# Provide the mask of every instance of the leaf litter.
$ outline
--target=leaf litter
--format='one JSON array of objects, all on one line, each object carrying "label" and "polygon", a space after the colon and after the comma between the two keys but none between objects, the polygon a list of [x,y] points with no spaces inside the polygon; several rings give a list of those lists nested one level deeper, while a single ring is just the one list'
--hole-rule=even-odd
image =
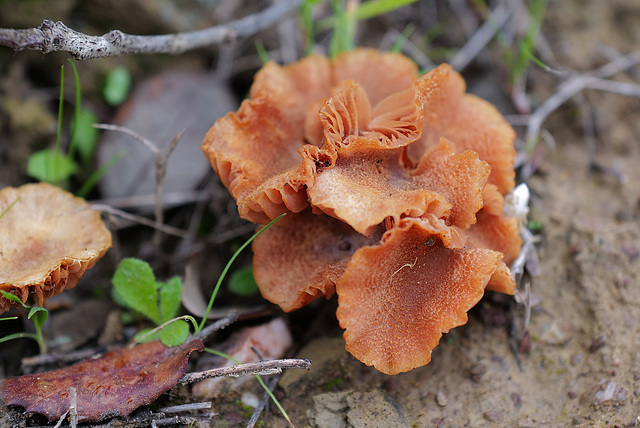
[{"label": "leaf litter", "polygon": [[49,421],[60,419],[71,407],[70,387],[77,390],[76,407],[80,421],[99,421],[118,416],[126,417],[139,407],[152,403],[163,393],[176,386],[178,381],[186,372],[187,365],[191,352],[204,350],[202,340],[196,339],[179,346],[170,348],[166,347],[159,341],[148,342],[131,348],[123,348],[110,351],[95,359],[88,359],[68,367],[39,374],[6,378],[0,381],[0,399],[7,405],[18,405],[24,407],[27,412],[39,413],[47,417]]}]

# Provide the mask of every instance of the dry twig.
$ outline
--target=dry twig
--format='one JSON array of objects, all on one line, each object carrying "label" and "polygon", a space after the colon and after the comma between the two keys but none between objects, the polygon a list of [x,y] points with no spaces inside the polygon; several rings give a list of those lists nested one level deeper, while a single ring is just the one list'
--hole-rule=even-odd
[{"label": "dry twig", "polygon": [[[147,147],[155,156],[155,167],[156,171],[155,184],[155,219],[158,226],[164,223],[163,199],[164,189],[164,185],[166,174],[166,168],[171,155],[175,149],[179,141],[187,130],[183,129],[172,141],[164,153],[152,142],[141,135],[130,129],[122,126],[107,124],[93,124],[95,128],[120,132],[129,135]],[[160,228],[156,228],[156,232],[153,239],[157,249],[160,245]]]},{"label": "dry twig", "polygon": [[221,367],[199,372],[188,373],[179,380],[177,384],[184,384],[198,382],[206,379],[220,377],[237,377],[251,375],[267,375],[280,374],[284,368],[291,368],[310,369],[311,360],[305,359],[281,359],[279,360],[270,360],[253,363],[248,363],[227,367]]},{"label": "dry twig", "polygon": [[640,62],[640,50],[625,56],[617,58],[603,66],[591,72],[577,75],[560,84],[557,91],[538,107],[531,115],[528,122],[526,137],[527,143],[531,146],[536,139],[540,131],[542,124],[547,117],[574,95],[586,88],[605,90],[618,93],[631,94],[636,94],[640,91],[635,87],[638,85],[630,85],[622,82],[604,81],[609,83],[603,84],[603,79],[626,70]]},{"label": "dry twig", "polygon": [[211,45],[231,42],[254,34],[271,25],[300,5],[303,0],[292,0],[278,3],[263,11],[226,24],[202,30],[164,35],[146,36],[130,35],[118,30],[114,30],[101,36],[91,36],[76,31],[59,22],[44,20],[39,27],[26,29],[0,29],[0,45],[7,46],[17,51],[24,50],[38,50],[44,53],[61,51],[70,53],[73,58],[81,60],[141,53],[164,53],[176,55],[186,51]]},{"label": "dry twig", "polygon": [[480,52],[485,47],[498,31],[505,23],[512,13],[505,1],[495,8],[491,14],[478,30],[458,52],[451,61],[451,65],[455,70],[460,71],[464,69]]}]

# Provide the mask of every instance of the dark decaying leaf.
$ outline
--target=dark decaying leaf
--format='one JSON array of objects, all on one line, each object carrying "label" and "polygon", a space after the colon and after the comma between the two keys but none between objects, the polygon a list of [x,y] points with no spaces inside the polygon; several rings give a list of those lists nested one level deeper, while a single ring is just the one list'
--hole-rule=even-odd
[{"label": "dark decaying leaf", "polygon": [[70,387],[77,388],[77,411],[82,421],[97,421],[117,416],[126,416],[142,405],[150,404],[166,391],[174,387],[179,379],[185,374],[190,353],[195,350],[202,351],[204,347],[200,340],[193,340],[178,347],[168,348],[158,341],[142,344],[132,348],[125,348],[111,351],[96,359],[83,361],[69,367],[39,374],[7,378],[0,381],[0,399],[7,405],[18,405],[24,407],[26,411],[42,414],[51,421],[59,419],[70,407]]}]

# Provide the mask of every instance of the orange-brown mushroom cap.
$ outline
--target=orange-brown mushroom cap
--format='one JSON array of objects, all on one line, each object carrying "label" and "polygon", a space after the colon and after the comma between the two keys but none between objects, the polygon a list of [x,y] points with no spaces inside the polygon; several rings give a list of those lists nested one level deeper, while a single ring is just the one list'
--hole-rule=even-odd
[{"label": "orange-brown mushroom cap", "polygon": [[343,273],[353,253],[362,246],[375,244],[380,238],[380,232],[368,238],[356,232],[347,225],[331,217],[315,215],[309,209],[292,217],[287,223],[275,225],[265,231],[255,239],[252,247],[254,254],[254,277],[264,298],[278,305],[287,312],[297,309],[322,296],[331,297],[335,291],[335,282]]},{"label": "orange-brown mushroom cap", "polygon": [[492,168],[488,183],[496,185],[502,194],[511,193],[515,184],[514,161],[516,152],[513,146],[515,132],[496,108],[492,104],[473,95],[465,93],[465,83],[462,77],[446,63],[419,78],[428,82],[430,89],[424,96],[424,117],[421,140],[408,147],[410,157],[417,162],[427,148],[437,144],[442,137],[455,143],[456,150],[472,150],[478,153],[481,160],[486,161]]},{"label": "orange-brown mushroom cap", "polygon": [[332,153],[318,152],[323,126],[318,115],[320,106],[331,95],[331,88],[346,80],[355,80],[361,84],[368,98],[374,105],[391,94],[411,87],[416,77],[416,65],[400,54],[379,53],[369,48],[339,55],[332,63],[324,57],[312,55],[286,67],[269,62],[258,72],[250,92],[250,99],[244,101],[236,113],[230,113],[216,122],[203,141],[202,150],[223,182],[237,202],[241,217],[257,223],[265,223],[285,212],[297,213],[308,207],[306,189],[313,181],[316,165],[324,165],[333,163]]},{"label": "orange-brown mushroom cap", "polygon": [[307,207],[306,185],[312,183],[315,167],[312,161],[302,158],[298,151],[304,146],[304,123],[308,106],[315,101],[329,97],[330,81],[329,60],[320,56],[310,56],[286,68],[270,62],[258,72],[251,90],[251,99],[244,101],[236,113],[230,113],[216,122],[203,141],[202,149],[223,183],[237,201],[241,217],[257,223],[265,223],[285,212],[298,212]]},{"label": "orange-brown mushroom cap", "polygon": [[490,171],[489,166],[470,151],[454,154],[445,141],[426,152],[417,168],[410,170],[403,164],[403,149],[384,150],[375,139],[356,138],[349,145],[339,148],[335,166],[319,171],[313,185],[307,190],[312,206],[347,223],[360,233],[367,235],[387,217],[393,218],[396,223],[403,217],[418,217],[429,214],[446,219],[447,223],[465,229],[475,222],[475,214],[482,206],[482,191]]},{"label": "orange-brown mushroom cap", "polygon": [[[46,299],[76,285],[87,269],[91,268],[106,252],[111,246],[111,235],[100,218],[100,214],[91,208],[87,202],[55,186],[44,183],[24,185],[18,188],[7,187],[0,191],[0,213],[17,200],[0,220],[0,289],[18,296],[22,302],[42,306]],[[0,300],[0,310],[6,310],[12,303],[3,296]]]},{"label": "orange-brown mushroom cap", "polygon": [[345,329],[344,336],[347,350],[361,361],[387,374],[398,374],[429,363],[432,351],[437,345],[443,333],[467,322],[467,311],[477,303],[483,295],[485,287],[503,256],[498,252],[485,249],[449,249],[442,245],[439,239],[421,227],[419,220],[403,219],[399,225],[386,232],[379,245],[363,247],[354,254],[345,272],[336,284],[339,305],[337,315],[341,327]]}]

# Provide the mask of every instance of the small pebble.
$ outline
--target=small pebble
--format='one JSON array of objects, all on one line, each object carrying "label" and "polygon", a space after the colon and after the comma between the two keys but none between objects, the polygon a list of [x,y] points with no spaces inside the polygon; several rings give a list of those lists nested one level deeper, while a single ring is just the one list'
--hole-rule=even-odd
[{"label": "small pebble", "polygon": [[242,393],[241,400],[242,404],[245,405],[249,406],[253,408],[257,408],[259,404],[259,398],[254,394],[246,391]]},{"label": "small pebble", "polygon": [[574,366],[578,365],[579,364],[583,361],[583,355],[580,353],[576,353],[571,355],[571,365]]},{"label": "small pebble", "polygon": [[470,373],[472,381],[476,382],[476,383],[480,381],[483,374],[486,373],[487,369],[486,365],[483,363],[478,363],[476,364],[470,368]]},{"label": "small pebble", "polygon": [[504,415],[501,411],[495,410],[486,411],[483,415],[485,419],[491,422],[500,422],[504,421]]},{"label": "small pebble", "polygon": [[601,335],[594,340],[590,346],[589,345],[588,351],[592,353],[595,352],[605,346],[606,342],[605,336]]},{"label": "small pebble", "polygon": [[572,325],[563,321],[557,320],[543,326],[543,327],[539,337],[539,341],[544,344],[562,346],[566,344],[570,341],[574,334],[575,329]]},{"label": "small pebble", "polygon": [[520,394],[516,393],[512,393],[511,396],[512,401],[515,407],[519,409],[522,405],[522,398]]},{"label": "small pebble", "polygon": [[443,391],[438,391],[436,395],[436,402],[439,406],[444,407],[447,405],[448,401],[447,397],[446,396]]}]

